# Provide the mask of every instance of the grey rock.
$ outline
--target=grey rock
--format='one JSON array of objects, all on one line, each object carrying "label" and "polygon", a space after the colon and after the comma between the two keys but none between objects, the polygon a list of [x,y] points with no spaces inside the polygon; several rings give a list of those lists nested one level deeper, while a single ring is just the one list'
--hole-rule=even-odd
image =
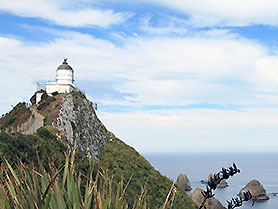
[{"label": "grey rock", "polygon": [[260,200],[268,200],[269,198],[266,193],[266,191],[262,185],[258,180],[251,180],[245,187],[240,190],[239,195],[241,197],[243,197],[243,193],[249,191],[255,199]]},{"label": "grey rock", "polygon": [[67,138],[67,143],[69,148],[73,148],[75,145],[80,154],[84,156],[89,155],[93,157],[97,158],[99,153],[101,149],[109,139],[114,138],[113,134],[106,129],[102,122],[98,119],[94,109],[92,103],[86,99],[86,97],[79,92],[73,92],[75,93],[66,94],[64,98],[61,106],[59,115],[56,121],[52,125],[57,128],[64,132]]},{"label": "grey rock", "polygon": [[[201,192],[203,191],[202,189],[198,188],[196,188],[191,195],[191,197],[194,203],[195,203],[199,208],[205,198],[202,194]],[[226,209],[216,198],[212,197],[212,198],[207,199],[205,203],[205,207],[208,209]]]},{"label": "grey rock", "polygon": [[192,190],[190,182],[186,175],[187,174],[180,174],[177,179],[176,184],[182,189],[186,191],[190,191]]}]

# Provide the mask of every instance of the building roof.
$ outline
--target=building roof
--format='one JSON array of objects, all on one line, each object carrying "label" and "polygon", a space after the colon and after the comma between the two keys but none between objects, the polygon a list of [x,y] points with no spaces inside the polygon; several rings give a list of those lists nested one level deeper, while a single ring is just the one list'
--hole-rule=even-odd
[{"label": "building roof", "polygon": [[67,59],[66,57],[63,62],[57,69],[58,70],[67,69],[68,70],[72,70],[73,71],[72,67],[69,65],[68,66]]}]

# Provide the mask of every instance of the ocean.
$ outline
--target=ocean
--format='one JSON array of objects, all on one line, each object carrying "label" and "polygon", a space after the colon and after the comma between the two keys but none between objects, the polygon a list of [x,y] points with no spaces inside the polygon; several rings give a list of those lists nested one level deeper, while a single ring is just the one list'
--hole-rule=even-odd
[{"label": "ocean", "polygon": [[266,190],[266,191],[269,196],[270,200],[264,201],[257,201],[253,207],[251,207],[252,201],[246,202],[239,208],[244,209],[278,209],[278,195],[274,196],[272,193],[278,193],[278,153],[220,153],[216,154],[206,153],[180,154],[149,154],[142,154],[160,173],[175,181],[180,173],[185,173],[189,179],[193,190],[190,193],[197,187],[205,189],[206,185],[200,183],[200,180],[204,179],[211,173],[216,173],[220,171],[222,167],[228,168],[230,166],[235,162],[238,167],[241,171],[240,173],[235,175],[227,180],[229,187],[216,189],[214,193],[216,198],[227,208],[226,200],[231,200],[231,198],[236,197],[239,192],[250,180],[254,179],[259,180]]}]

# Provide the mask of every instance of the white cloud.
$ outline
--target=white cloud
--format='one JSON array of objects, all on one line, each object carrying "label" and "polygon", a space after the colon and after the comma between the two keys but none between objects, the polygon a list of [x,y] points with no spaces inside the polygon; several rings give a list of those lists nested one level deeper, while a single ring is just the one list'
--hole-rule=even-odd
[{"label": "white cloud", "polygon": [[188,29],[186,28],[188,25],[187,23],[184,19],[180,19],[172,16],[166,16],[166,14],[163,18],[167,20],[161,21],[161,23],[159,25],[154,27],[150,22],[150,20],[153,18],[150,15],[143,18],[142,17],[141,24],[142,24],[141,29],[143,31],[150,35],[172,35],[174,34],[183,35],[188,33]]},{"label": "white cloud", "polygon": [[276,84],[278,81],[278,67],[277,69],[278,63],[278,59],[275,55],[275,57],[267,57],[257,60],[256,64],[258,69],[259,69],[259,73],[264,77],[263,81],[264,79],[266,86],[267,84],[271,85]]},{"label": "white cloud", "polygon": [[[156,34],[174,33],[183,34],[187,32],[186,26],[200,27],[215,26],[219,27],[224,26],[244,26],[258,24],[278,26],[278,3],[274,0],[267,0],[263,1],[259,0],[237,0],[231,1],[209,0],[153,0],[149,1],[143,0],[130,2],[126,0],[120,0],[116,2],[111,0],[77,1],[73,0],[69,1],[61,0],[53,1],[55,0],[23,0],[25,1],[17,0],[10,1],[4,0],[0,0],[0,11],[8,12],[25,17],[36,17],[44,19],[56,24],[66,26],[80,27],[85,26],[94,26],[107,27],[113,24],[118,24],[124,22],[136,13],[136,9],[132,10],[135,12],[117,12],[110,9],[101,8],[106,5],[112,6],[118,4],[123,5],[127,4],[134,5],[135,9],[139,5],[145,4],[145,7],[154,4],[177,10],[189,17],[188,21],[174,17],[167,16],[167,13],[162,15],[167,17],[168,21],[157,27],[154,27],[148,24],[143,25],[142,29],[149,33]],[[180,24],[185,27],[175,27],[175,24]],[[142,15],[138,12],[138,16]],[[167,25],[162,25],[166,23]]]},{"label": "white cloud", "polygon": [[[250,147],[249,143],[254,142],[253,148],[258,149],[273,150],[275,142],[277,138],[277,118],[276,109],[266,108],[278,105],[278,97],[274,95],[278,85],[276,81],[275,67],[277,62],[277,56],[268,56],[268,49],[258,44],[236,36],[224,35],[219,39],[219,33],[199,34],[194,37],[175,38],[163,37],[147,39],[141,37],[127,38],[124,42],[122,47],[117,47],[108,41],[95,38],[87,34],[73,33],[69,32],[50,42],[37,45],[31,45],[15,39],[1,37],[0,42],[1,90],[0,94],[1,102],[0,110],[4,113],[17,101],[30,97],[36,89],[35,82],[39,80],[54,80],[56,67],[61,63],[63,57],[68,57],[70,65],[74,68],[76,80],[104,81],[111,80],[124,81],[115,87],[119,93],[126,92],[138,95],[133,101],[123,100],[118,101],[105,98],[98,100],[100,111],[103,105],[128,105],[132,106],[149,105],[165,105],[210,104],[231,105],[261,106],[265,108],[257,108],[245,109],[241,112],[208,109],[204,110],[198,110],[147,111],[118,114],[102,113],[103,122],[121,138],[141,151],[167,151],[168,149],[181,151],[188,149],[195,151],[204,151],[211,141],[217,144],[213,151],[220,150],[232,145],[236,142],[242,144],[242,151]],[[171,74],[170,78],[156,79],[163,74]],[[266,144],[261,143],[262,139],[266,139]],[[225,143],[220,142],[225,139]]]},{"label": "white cloud", "polygon": [[[271,62],[277,58],[268,56],[267,49],[253,42],[243,39],[239,39],[229,36],[221,39],[199,35],[195,38],[158,38],[146,39],[138,37],[126,39],[123,48],[117,47],[108,41],[94,38],[89,35],[67,32],[63,37],[55,39],[51,42],[38,45],[27,45],[20,41],[8,38],[0,38],[2,69],[7,68],[10,73],[20,71],[12,63],[16,62],[33,81],[54,79],[56,68],[63,57],[68,57],[71,64],[74,68],[77,80],[109,80],[120,77],[125,80],[121,86],[117,86],[119,92],[129,92],[139,96],[134,101],[146,105],[185,105],[193,103],[232,104],[248,105],[253,104],[264,104],[264,99],[257,101],[256,91],[273,91],[277,85],[274,81],[269,89],[265,85],[275,72],[275,65]],[[165,73],[172,77],[161,79],[155,79]],[[267,65],[272,65],[273,72],[270,76],[270,70]],[[181,75],[195,75],[182,77],[178,79],[172,79]],[[106,104],[112,101],[101,101]]]},{"label": "white cloud", "polygon": [[278,117],[278,113],[276,109],[268,108],[254,108],[241,112],[222,110],[194,109],[184,110],[138,112],[122,114],[110,114],[104,113],[99,116],[111,131],[115,133],[117,137],[124,139],[129,144],[135,147],[141,152],[249,152],[278,151],[278,146],[277,137],[278,133],[277,129]]},{"label": "white cloud", "polygon": [[41,0],[14,0],[12,1],[0,0],[0,11],[9,12],[19,16],[26,17],[36,17],[44,19],[56,24],[66,26],[78,27],[89,26],[94,26],[107,27],[113,24],[117,24],[121,23],[125,21],[133,15],[130,13],[125,13],[115,12],[109,9],[102,9],[94,8],[87,4],[82,8],[78,2],[69,4],[66,2],[61,0],[57,1]]},{"label": "white cloud", "polygon": [[190,16],[190,21],[193,25],[198,26],[243,26],[255,24],[278,25],[278,2],[274,0],[267,0],[263,1],[259,0],[235,0],[231,1],[211,0],[155,0],[151,1],[160,5],[162,4],[180,11]]},{"label": "white cloud", "polygon": [[[139,5],[146,4],[146,8],[150,4],[155,4],[157,8],[162,6],[168,8],[173,9],[180,12],[180,13],[189,17],[187,24],[188,26],[199,27],[215,26],[219,27],[224,26],[244,26],[258,24],[277,26],[278,24],[278,2],[274,0],[235,0],[231,1],[211,0],[139,0],[141,1],[136,0],[132,2],[125,0],[118,0],[117,2],[133,4],[135,7],[138,3]],[[110,0],[102,0],[112,4],[116,1]]]}]

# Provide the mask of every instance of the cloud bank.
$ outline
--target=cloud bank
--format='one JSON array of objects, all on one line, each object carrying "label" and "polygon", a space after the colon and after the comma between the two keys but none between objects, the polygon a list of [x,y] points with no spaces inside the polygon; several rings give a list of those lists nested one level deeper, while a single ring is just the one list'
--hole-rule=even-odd
[{"label": "cloud bank", "polygon": [[247,0],[242,1],[240,0],[229,1],[209,0],[164,0],[160,1],[156,0],[152,0],[152,2],[165,5],[165,6],[182,12],[186,14],[190,17],[189,19],[192,25],[203,27],[208,26],[245,26],[255,24],[260,24],[276,26],[278,25],[278,2],[274,0],[259,1]]},{"label": "cloud bank", "polygon": [[[95,102],[99,102],[100,116],[111,130],[141,151],[182,151],[179,147],[191,146],[193,151],[203,151],[211,141],[217,144],[214,150],[222,149],[240,141],[244,138],[245,147],[252,148],[247,144],[256,141],[252,150],[259,149],[260,141],[268,137],[268,141],[272,143],[276,135],[277,116],[273,113],[278,105],[277,88],[277,56],[269,56],[267,48],[254,42],[228,34],[220,39],[211,35],[198,34],[194,37],[173,38],[165,37],[153,38],[131,37],[127,39],[123,47],[117,47],[111,42],[95,38],[91,35],[69,32],[66,36],[58,38],[48,43],[33,46],[12,38],[0,37],[0,58],[2,79],[0,96],[2,98],[1,112],[7,111],[14,103],[30,97],[35,90],[35,84],[37,80],[47,81],[55,78],[55,70],[62,60],[62,56],[69,58],[69,62],[75,70],[76,79],[80,82],[96,82],[100,85],[96,88],[90,83],[83,88]],[[244,107],[237,110],[230,109],[207,109],[201,104],[238,105]],[[123,105],[130,108],[135,107],[135,111],[125,113],[120,110]],[[190,104],[192,108],[181,110],[176,109],[177,105],[182,106]],[[169,106],[166,110],[156,110],[156,105]],[[143,137],[150,143],[144,145],[140,142]],[[153,150],[153,146],[159,142],[163,142],[157,149]],[[153,109],[143,110],[144,105],[150,105]],[[118,92],[112,97],[106,96],[112,92]],[[173,140],[171,146],[166,144],[169,139]],[[90,95],[94,91],[98,91],[97,96]],[[102,107],[108,109],[107,113],[101,111]],[[109,113],[109,106],[115,112]],[[265,145],[264,149],[274,149]],[[136,137],[133,133],[141,133]],[[199,107],[194,109],[194,103]],[[220,143],[225,138],[225,144]],[[118,109],[112,107],[118,105]]]},{"label": "cloud bank", "polygon": [[[0,62],[1,70],[0,95],[1,101],[0,112],[4,113],[19,101],[27,101],[35,91],[37,81],[44,82],[55,79],[55,71],[65,57],[69,58],[69,62],[75,71],[75,78],[79,87],[87,93],[88,97],[99,104],[99,116],[112,132],[142,152],[157,151],[181,152],[190,150],[195,152],[206,151],[209,146],[212,152],[228,149],[235,144],[241,144],[242,149],[237,151],[277,151],[277,136],[278,78],[277,70],[278,58],[277,53],[264,45],[244,37],[230,28],[220,29],[224,26],[240,26],[256,24],[276,25],[276,3],[271,1],[262,5],[257,2],[241,2],[241,7],[239,1],[223,3],[219,1],[160,1],[158,8],[164,7],[168,12],[179,11],[177,15],[169,14],[158,17],[153,14],[138,14],[136,9],[131,12],[122,12],[112,7],[100,7],[105,3],[84,1],[79,5],[75,0],[66,5],[64,1],[23,1],[0,1],[0,10],[9,13],[23,17],[41,18],[52,23],[39,27],[32,27],[31,23],[25,25],[25,29],[45,35],[51,33],[51,38],[46,41],[35,42],[30,39],[26,40],[23,34],[0,34]],[[109,31],[107,27],[117,24],[119,28]],[[155,5],[159,2],[154,0],[145,5]],[[51,27],[55,25],[71,27]],[[122,0],[122,4],[127,2]]]},{"label": "cloud bank", "polygon": [[132,16],[132,13],[127,13],[115,12],[110,9],[103,9],[95,8],[89,4],[85,4],[81,6],[77,3],[72,1],[70,2],[58,0],[57,1],[49,0],[23,0],[25,1],[17,0],[10,1],[0,0],[0,11],[8,12],[18,16],[26,17],[30,17],[41,18],[50,22],[51,23],[64,26],[77,27],[88,27],[97,26],[106,28],[114,24],[118,24],[122,23]]}]

